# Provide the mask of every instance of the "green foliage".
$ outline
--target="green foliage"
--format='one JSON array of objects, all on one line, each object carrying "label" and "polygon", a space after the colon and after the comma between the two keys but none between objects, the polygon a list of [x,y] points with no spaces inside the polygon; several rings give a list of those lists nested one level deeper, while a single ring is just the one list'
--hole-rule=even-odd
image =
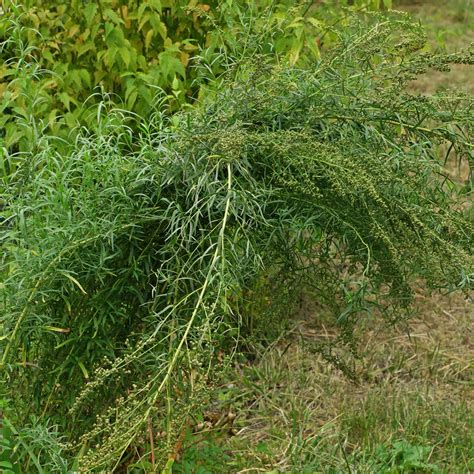
[{"label": "green foliage", "polygon": [[4,130],[1,149],[29,151],[45,130],[69,140],[77,126],[93,127],[104,93],[111,102],[144,118],[154,110],[157,89],[164,90],[169,96],[169,106],[174,110],[197,96],[207,77],[212,78],[222,73],[229,63],[242,56],[250,56],[257,51],[272,52],[277,56],[289,57],[294,64],[302,58],[313,58],[319,55],[318,40],[325,18],[334,18],[335,10],[324,6],[310,10],[311,2],[273,1],[244,2],[236,0],[200,2],[196,0],[165,1],[157,0],[101,0],[96,2],[76,0],[61,5],[55,0],[29,0],[19,3],[14,0],[4,0],[1,5],[0,34],[1,52],[0,79],[0,127]]},{"label": "green foliage", "polygon": [[13,447],[13,434],[11,429],[5,421],[5,418],[8,411],[8,404],[7,400],[0,399],[0,415],[2,420],[2,424],[0,427],[0,466],[5,474],[9,474],[13,473],[12,455]]},{"label": "green foliage", "polygon": [[420,28],[400,18],[375,18],[332,31],[338,38],[337,46],[319,61],[298,68],[288,64],[275,65],[264,55],[236,67],[226,80],[200,107],[172,117],[157,111],[149,120],[130,125],[134,119],[118,110],[99,120],[94,134],[80,133],[70,153],[58,153],[54,138],[42,136],[33,153],[23,155],[23,165],[4,180],[7,206],[2,212],[2,285],[0,291],[3,330],[1,362],[18,422],[26,426],[32,413],[38,423],[53,423],[67,442],[61,447],[71,458],[78,455],[80,469],[88,471],[148,461],[152,449],[158,466],[171,468],[182,436],[192,416],[210,399],[216,374],[232,359],[245,326],[246,297],[265,279],[272,288],[284,288],[289,302],[306,286],[331,308],[344,333],[366,313],[376,314],[379,310],[395,319],[410,302],[413,280],[423,278],[432,288],[469,289],[472,285],[472,226],[455,200],[461,186],[449,181],[438,150],[444,143],[462,159],[472,160],[473,145],[472,98],[448,93],[430,97],[411,96],[405,89],[408,82],[431,67],[445,69],[452,63],[474,63],[472,51],[442,57],[418,52],[424,43]]},{"label": "green foliage", "polygon": [[387,447],[382,445],[377,448],[375,454],[375,464],[374,468],[387,472],[405,472],[415,470],[422,470],[430,472],[440,472],[440,469],[435,465],[428,462],[429,456],[432,451],[432,447],[428,446],[415,446],[403,440],[399,441],[395,441],[391,446]]},{"label": "green foliage", "polygon": [[0,428],[0,464],[1,472],[7,474],[20,474],[24,472],[29,472],[33,469],[40,474],[51,472],[65,473],[70,472],[68,460],[63,456],[61,443],[57,431],[57,427],[51,427],[44,424],[39,424],[33,416],[29,423],[23,425],[19,431],[11,420],[15,415],[8,401],[2,398],[0,405],[0,411],[2,424]]},{"label": "green foliage", "polygon": [[174,464],[172,472],[176,474],[212,474],[216,472],[227,472],[231,458],[217,442],[210,436],[198,443],[197,444],[190,434],[191,433],[187,433],[187,439],[185,439],[185,447],[187,441],[191,445],[186,449],[182,458],[178,462]]}]

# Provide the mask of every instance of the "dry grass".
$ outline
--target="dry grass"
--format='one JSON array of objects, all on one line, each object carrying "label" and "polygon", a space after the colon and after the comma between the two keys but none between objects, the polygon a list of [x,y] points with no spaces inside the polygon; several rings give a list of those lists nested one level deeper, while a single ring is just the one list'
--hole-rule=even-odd
[{"label": "dry grass", "polygon": [[419,472],[465,473],[474,470],[474,382],[474,340],[470,337],[474,330],[473,303],[461,295],[427,295],[420,291],[416,298],[416,308],[411,318],[395,328],[380,318],[366,319],[359,327],[359,359],[354,359],[349,352],[338,351],[341,360],[352,361],[355,377],[353,381],[322,357],[317,348],[333,339],[338,331],[314,302],[307,298],[294,321],[292,331],[262,351],[254,364],[246,362],[237,366],[233,376],[220,390],[220,397],[213,410],[222,414],[229,412],[238,414],[232,429],[222,430],[208,422],[203,434],[215,451],[201,450],[192,462],[195,470],[179,472],[238,472],[352,472],[356,473],[413,472],[417,464],[410,464],[410,456],[418,456]]},{"label": "dry grass", "polygon": [[282,472],[311,472],[326,466],[329,472],[344,467],[344,456],[350,457],[350,464],[358,463],[355,472],[375,472],[358,459],[364,455],[374,455],[376,448],[400,440],[407,440],[413,445],[421,444],[433,450],[428,459],[453,472],[456,466],[466,469],[469,464],[468,448],[474,403],[472,387],[474,367],[474,345],[468,336],[474,330],[470,303],[459,296],[429,298],[419,294],[418,306],[421,316],[408,321],[405,328],[394,328],[379,320],[366,321],[360,333],[361,358],[355,365],[356,379],[352,381],[314,351],[316,346],[333,339],[335,330],[321,321],[320,315],[306,308],[304,317],[296,321],[291,336],[269,348],[255,365],[240,368],[238,378],[228,389],[241,400],[225,397],[239,414],[237,436],[227,444],[234,456],[240,452],[241,467],[255,471],[279,468]]}]

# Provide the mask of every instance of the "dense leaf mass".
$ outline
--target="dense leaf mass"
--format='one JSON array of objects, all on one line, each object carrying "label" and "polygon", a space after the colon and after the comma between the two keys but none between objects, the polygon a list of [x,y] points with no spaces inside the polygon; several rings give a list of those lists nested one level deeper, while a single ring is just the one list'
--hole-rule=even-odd
[{"label": "dense leaf mass", "polygon": [[202,94],[207,79],[218,77],[225,69],[229,57],[250,56],[255,49],[269,51],[296,62],[302,58],[313,58],[320,53],[316,40],[325,22],[334,23],[334,13],[341,13],[340,9],[329,8],[322,4],[317,7],[317,19],[308,14],[308,1],[283,0],[278,2],[268,0],[248,1],[235,0],[199,2],[195,0],[102,0],[95,2],[72,0],[66,4],[51,0],[3,0],[1,4],[0,29],[0,102],[1,149],[31,151],[37,138],[44,133],[51,133],[64,138],[71,137],[79,125],[94,129],[97,109],[105,94],[110,102],[145,118],[153,111],[157,90],[165,90],[169,95],[170,106],[175,110]]},{"label": "dense leaf mass", "polygon": [[[4,283],[1,287],[2,323],[8,334],[2,342],[2,368],[8,372],[10,389],[19,418],[26,421],[31,414],[52,420],[66,439],[65,453],[80,453],[81,469],[110,468],[132,455],[127,448],[142,437],[150,420],[167,434],[160,447],[165,462],[194,407],[208,397],[210,375],[219,368],[223,351],[231,354],[247,326],[246,295],[263,279],[290,303],[305,286],[333,310],[342,327],[352,324],[366,312],[396,316],[409,304],[414,282],[421,279],[433,288],[469,290],[472,285],[473,227],[457,197],[468,197],[469,185],[450,181],[443,163],[445,156],[472,161],[473,145],[472,98],[450,92],[428,97],[408,94],[405,84],[430,67],[446,68],[452,62],[473,63],[472,51],[445,57],[417,52],[423,43],[417,28],[400,19],[352,25],[339,34],[339,46],[317,63],[305,69],[269,64],[264,56],[235,68],[224,85],[197,109],[169,118],[159,113],[142,125],[139,138],[121,122],[119,113],[102,122],[98,134],[80,136],[72,153],[60,156],[46,137],[28,164],[9,179],[2,235]],[[266,325],[271,326],[279,313],[269,311]]]}]

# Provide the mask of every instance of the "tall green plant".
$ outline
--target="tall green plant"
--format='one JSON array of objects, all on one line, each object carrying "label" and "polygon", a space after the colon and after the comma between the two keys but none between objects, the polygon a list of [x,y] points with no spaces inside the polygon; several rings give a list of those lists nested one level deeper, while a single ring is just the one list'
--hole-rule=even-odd
[{"label": "tall green plant", "polygon": [[447,56],[419,53],[424,43],[420,26],[407,23],[403,17],[377,17],[337,30],[338,45],[319,61],[301,69],[287,64],[275,65],[265,55],[243,64],[198,108],[170,117],[161,112],[133,127],[120,110],[100,121],[94,134],[80,134],[71,153],[58,153],[48,136],[37,152],[28,155],[29,179],[21,181],[12,175],[4,191],[11,205],[4,210],[1,302],[3,327],[1,366],[7,380],[18,427],[27,423],[33,413],[37,423],[58,425],[71,457],[78,456],[81,470],[110,469],[139,460],[171,468],[188,421],[211,396],[213,380],[237,349],[240,335],[245,332],[246,296],[265,278],[274,289],[284,288],[289,302],[306,286],[332,309],[344,332],[367,313],[382,314],[395,318],[409,305],[414,281],[423,280],[432,288],[469,290],[472,286],[473,227],[458,199],[468,188],[449,181],[440,152],[443,144],[460,159],[472,160],[473,146],[472,98],[453,92],[430,97],[411,95],[406,84],[432,67],[445,70],[452,63],[474,63],[473,50]]}]

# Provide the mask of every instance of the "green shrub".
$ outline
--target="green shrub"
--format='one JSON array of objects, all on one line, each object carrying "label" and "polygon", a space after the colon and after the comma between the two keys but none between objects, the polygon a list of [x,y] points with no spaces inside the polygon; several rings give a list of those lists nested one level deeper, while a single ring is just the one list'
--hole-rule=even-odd
[{"label": "green shrub", "polygon": [[431,288],[468,289],[472,286],[472,228],[457,197],[462,188],[448,179],[440,151],[443,144],[460,159],[472,159],[473,145],[472,98],[449,92],[430,97],[410,95],[406,83],[432,66],[444,70],[451,63],[474,63],[473,51],[441,57],[419,52],[424,43],[420,28],[399,17],[375,19],[338,30],[338,45],[321,60],[304,68],[271,64],[272,58],[261,57],[239,65],[225,83],[198,108],[171,117],[161,112],[131,129],[130,118],[117,111],[98,123],[94,134],[81,133],[71,154],[55,152],[54,138],[43,136],[34,153],[26,155],[28,165],[6,179],[5,198],[9,205],[2,211],[3,283],[0,289],[3,335],[1,360],[19,427],[28,423],[31,415],[58,426],[71,457],[78,456],[81,470],[106,469],[150,459],[152,449],[156,465],[171,467],[190,418],[208,402],[216,377],[238,348],[239,337],[244,331],[246,296],[264,278],[275,292],[284,287],[289,302],[305,287],[330,306],[344,331],[365,314],[381,312],[395,318],[409,305],[414,280],[423,279]]},{"label": "green shrub", "polygon": [[223,72],[229,62],[242,55],[252,55],[256,50],[273,51],[278,55],[290,57],[295,63],[301,57],[319,55],[317,36],[322,32],[323,18],[334,16],[336,9],[319,6],[317,20],[308,7],[308,2],[272,1],[245,2],[237,0],[199,2],[195,0],[166,1],[156,0],[109,0],[91,1],[75,0],[62,4],[54,0],[26,0],[20,3],[14,0],[4,0],[1,7],[0,30],[1,56],[0,75],[0,109],[3,113],[0,124],[4,131],[2,147],[13,150],[29,151],[44,130],[70,139],[72,130],[81,125],[93,127],[98,105],[106,94],[110,101],[145,118],[154,108],[156,90],[161,89],[169,93],[169,105],[173,110],[196,97],[204,84],[203,75],[213,78]]},{"label": "green shrub", "polygon": [[200,2],[196,0],[108,0],[92,1],[74,0],[65,5],[53,0],[4,0],[1,5],[0,28],[0,130],[0,172],[7,173],[19,164],[10,155],[16,151],[32,151],[43,133],[51,133],[68,142],[73,141],[80,126],[94,128],[97,114],[104,110],[101,106],[104,100],[146,118],[156,107],[157,90],[167,93],[167,105],[172,112],[204,95],[206,84],[222,74],[229,66],[240,59],[257,53],[272,54],[277,61],[284,58],[301,65],[318,57],[321,39],[328,45],[333,36],[326,26],[346,22],[349,10],[380,9],[379,0],[359,0],[350,8],[345,0],[314,5],[309,1],[261,0],[254,2],[235,0]]}]

